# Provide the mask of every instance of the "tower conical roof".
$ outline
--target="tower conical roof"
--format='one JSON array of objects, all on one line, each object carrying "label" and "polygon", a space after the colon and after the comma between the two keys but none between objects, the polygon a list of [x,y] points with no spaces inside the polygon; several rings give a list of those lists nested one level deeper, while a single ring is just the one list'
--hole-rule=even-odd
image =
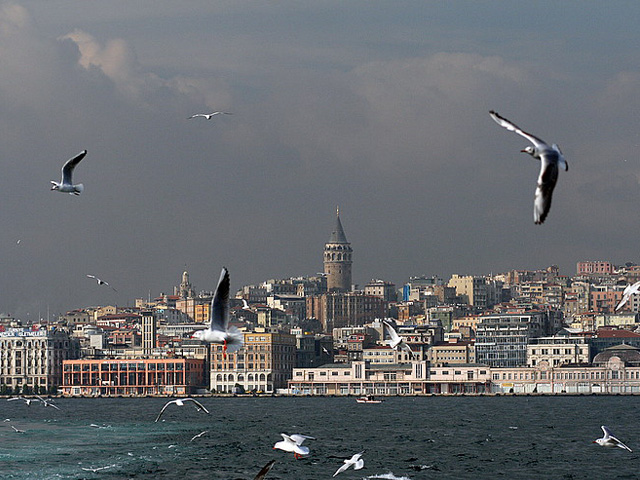
[{"label": "tower conical roof", "polygon": [[336,224],[328,243],[340,243],[344,244],[349,243],[344,232],[339,216],[339,209],[336,215]]}]

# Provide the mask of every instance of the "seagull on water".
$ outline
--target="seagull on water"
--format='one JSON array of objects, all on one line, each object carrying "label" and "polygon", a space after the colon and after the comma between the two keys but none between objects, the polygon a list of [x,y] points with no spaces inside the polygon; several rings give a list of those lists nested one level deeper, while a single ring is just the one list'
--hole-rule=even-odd
[{"label": "seagull on water", "polygon": [[110,287],[115,292],[117,292],[118,291],[107,282],[93,275],[89,274],[86,275],[86,276],[95,280],[96,280],[97,284],[100,285],[105,285]]},{"label": "seagull on water", "polygon": [[307,439],[315,439],[314,437],[298,434],[289,435],[281,433],[283,440],[276,443],[273,447],[273,449],[278,449],[282,450],[286,452],[293,452],[296,459],[298,459],[309,454],[309,448],[301,444]]},{"label": "seagull on water", "polygon": [[226,268],[223,267],[221,273],[211,304],[210,313],[210,324],[208,329],[199,330],[194,333],[193,337],[209,343],[218,343],[223,344],[223,349],[225,357],[227,351],[234,352],[242,348],[243,344],[243,334],[234,327],[229,328],[229,295],[230,285],[229,274]]},{"label": "seagull on water", "polygon": [[170,401],[165,404],[156,418],[154,422],[158,422],[162,415],[169,405],[174,404],[178,406],[184,406],[186,402],[193,402],[196,407],[198,411],[202,410],[209,415],[209,412],[201,403],[196,400],[192,398],[185,398],[183,399],[177,399]]},{"label": "seagull on water", "polygon": [[265,464],[262,468],[254,478],[254,480],[262,480],[273,466],[276,460],[272,460]]},{"label": "seagull on water", "polygon": [[193,115],[187,118],[190,119],[198,117],[203,117],[209,120],[213,117],[219,115],[232,115],[232,113],[228,112],[218,111],[214,111],[216,112],[208,113],[210,114],[198,113]]},{"label": "seagull on water", "polygon": [[399,352],[403,350],[407,352],[413,359],[414,353],[409,346],[402,337],[398,335],[392,325],[385,320],[382,321],[388,334],[390,338],[387,340],[387,344],[393,349],[395,349]]},{"label": "seagull on water", "polygon": [[63,193],[67,193],[75,195],[79,195],[83,192],[84,188],[83,184],[73,184],[72,176],[75,168],[78,164],[85,156],[87,154],[87,150],[83,150],[82,152],[67,161],[62,168],[62,178],[60,183],[51,180],[51,190],[55,190]]},{"label": "seagull on water", "polygon": [[623,293],[623,297],[617,306],[616,305],[615,311],[618,311],[629,299],[631,295],[640,293],[640,281],[633,284],[634,285],[629,285],[624,289]]},{"label": "seagull on water", "polygon": [[21,430],[16,428],[15,426],[11,425],[12,429],[16,432],[14,433],[22,433],[22,434],[26,433],[25,430]]},{"label": "seagull on water", "polygon": [[364,460],[360,458],[363,455],[364,451],[359,453],[355,454],[349,459],[345,459],[343,465],[334,473],[333,477],[334,477],[348,469],[351,466],[353,466],[354,470],[358,470],[364,468]]},{"label": "seagull on water", "polygon": [[556,144],[549,145],[537,137],[531,134],[526,132],[512,122],[501,116],[495,111],[491,110],[490,115],[499,125],[522,136],[532,142],[534,146],[528,146],[520,152],[526,153],[541,161],[541,166],[536,188],[534,202],[534,224],[542,224],[546,218],[551,206],[552,195],[558,178],[559,167],[563,167],[568,172],[568,164],[559,148]]},{"label": "seagull on water", "polygon": [[613,436],[611,432],[607,426],[601,426],[604,433],[603,437],[595,440],[591,443],[596,443],[601,446],[606,447],[616,447],[624,449],[632,453],[632,450],[626,445],[614,436]]}]

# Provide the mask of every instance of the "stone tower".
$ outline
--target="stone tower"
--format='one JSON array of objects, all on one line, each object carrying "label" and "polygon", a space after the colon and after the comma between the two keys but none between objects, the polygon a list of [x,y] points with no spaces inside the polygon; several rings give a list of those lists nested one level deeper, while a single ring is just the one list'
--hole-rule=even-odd
[{"label": "stone tower", "polygon": [[339,208],[336,211],[336,224],[329,240],[325,245],[324,250],[324,270],[327,280],[327,290],[337,292],[348,292],[351,290],[352,278],[352,248],[345,235],[339,216]]},{"label": "stone tower", "polygon": [[174,294],[179,296],[181,298],[190,298],[196,296],[192,285],[189,280],[189,275],[187,271],[183,271],[180,287],[174,288]]}]

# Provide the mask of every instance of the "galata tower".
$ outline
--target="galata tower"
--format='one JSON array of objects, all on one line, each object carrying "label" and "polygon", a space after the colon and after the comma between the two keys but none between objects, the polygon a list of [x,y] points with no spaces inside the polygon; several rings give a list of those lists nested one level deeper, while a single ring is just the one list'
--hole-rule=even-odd
[{"label": "galata tower", "polygon": [[352,248],[346,237],[339,216],[339,207],[336,210],[336,224],[329,240],[325,245],[324,250],[324,270],[327,280],[327,290],[330,292],[347,292],[351,291],[352,279]]}]

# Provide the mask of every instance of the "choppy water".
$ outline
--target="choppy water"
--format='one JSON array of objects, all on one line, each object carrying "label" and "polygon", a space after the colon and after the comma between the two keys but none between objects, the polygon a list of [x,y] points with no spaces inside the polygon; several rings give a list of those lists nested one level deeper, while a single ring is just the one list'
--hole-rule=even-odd
[{"label": "choppy water", "polygon": [[[165,399],[57,399],[60,410],[0,399],[0,479],[251,479],[272,458],[277,460],[267,479],[313,480],[330,479],[343,460],[364,449],[365,468],[358,471],[348,470],[336,478],[473,479],[497,478],[520,479],[538,478],[573,479],[639,478],[640,472],[640,434],[639,397],[500,397],[456,397],[388,398],[380,405],[360,405],[352,398],[206,398],[200,400],[212,412],[209,416],[189,406],[168,408],[162,422],[153,423]],[[271,449],[281,432],[308,434],[317,438],[304,443],[312,449],[309,457],[296,461],[291,454]],[[600,447],[590,442],[601,435],[602,424],[606,425],[635,452]],[[203,431],[209,432],[190,442],[193,436]],[[11,425],[26,433],[15,433]]]}]

